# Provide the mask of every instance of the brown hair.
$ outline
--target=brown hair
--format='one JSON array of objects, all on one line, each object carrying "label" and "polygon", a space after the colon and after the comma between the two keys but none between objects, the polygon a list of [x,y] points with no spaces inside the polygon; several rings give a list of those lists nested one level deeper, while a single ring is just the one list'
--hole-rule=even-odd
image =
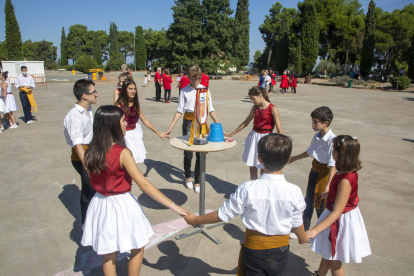
[{"label": "brown hair", "polygon": [[348,135],[339,135],[333,139],[333,150],[337,152],[337,158],[335,166],[338,171],[345,172],[355,172],[361,170],[361,163],[359,159],[360,147],[359,141],[355,138]]},{"label": "brown hair", "polygon": [[288,136],[281,134],[276,133],[272,133],[261,138],[258,143],[258,154],[262,160],[264,166],[272,172],[279,171],[287,164],[291,156],[292,150],[292,139]]},{"label": "brown hair", "polygon": [[2,73],[3,78],[6,80],[8,79],[8,71],[6,71]]},{"label": "brown hair", "polygon": [[107,159],[106,161],[107,154],[111,149],[113,143],[126,147],[124,137],[120,123],[120,120],[124,114],[123,110],[116,106],[110,105],[106,105],[98,108],[95,114],[93,125],[93,137],[88,147],[85,152],[85,165],[88,171],[98,174],[107,169]]},{"label": "brown hair", "polygon": [[193,79],[201,79],[202,73],[202,71],[200,67],[195,65],[189,68],[187,72],[188,72],[187,74],[190,80]]},{"label": "brown hair", "polygon": [[251,88],[248,93],[249,97],[255,96],[262,95],[266,101],[270,103],[270,100],[268,96],[268,93],[265,88],[257,86],[255,86]]},{"label": "brown hair", "polygon": [[123,76],[125,79],[129,79],[128,78],[130,75],[127,73],[121,73],[118,78],[118,87],[120,87],[120,80]]},{"label": "brown hair", "polygon": [[169,75],[169,69],[165,68],[167,69],[164,69],[164,74]]},{"label": "brown hair", "polygon": [[[127,89],[129,85],[135,85],[136,89],[137,87],[134,81],[128,78],[124,81],[124,82],[119,95],[118,99],[115,104],[121,106],[121,103],[126,116],[130,116],[132,115],[129,110],[128,105],[128,100]],[[133,105],[138,116],[139,114],[140,116],[140,106],[138,96],[138,89],[133,99]]]}]

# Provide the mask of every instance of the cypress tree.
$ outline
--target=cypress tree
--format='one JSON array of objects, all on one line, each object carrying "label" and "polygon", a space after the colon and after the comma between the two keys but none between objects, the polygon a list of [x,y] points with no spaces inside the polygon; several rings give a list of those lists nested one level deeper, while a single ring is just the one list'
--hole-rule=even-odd
[{"label": "cypress tree", "polygon": [[20,30],[15,14],[14,7],[10,0],[5,0],[5,25],[6,37],[8,57],[9,60],[14,60],[18,61],[23,59],[22,44],[21,34]]},{"label": "cypress tree", "polygon": [[173,21],[166,33],[167,41],[167,51],[169,51],[167,58],[168,65],[172,67],[175,71],[180,70],[181,66],[185,68],[185,69],[192,65],[199,65],[204,45],[201,39],[202,35],[202,17],[200,1],[198,0],[176,0],[175,4],[172,8],[173,12]]},{"label": "cypress tree", "polygon": [[233,45],[234,49],[234,53],[233,54],[236,60],[237,64],[237,70],[239,71],[241,67],[249,65],[249,54],[250,56],[249,43],[250,37],[249,33],[250,29],[249,10],[249,0],[238,0],[237,7],[235,17]]},{"label": "cypress tree", "polygon": [[110,44],[109,53],[110,60],[113,60],[122,58],[119,50],[118,39],[118,28],[115,22],[110,22],[109,39]]},{"label": "cypress tree", "polygon": [[362,77],[366,77],[371,71],[371,69],[374,63],[375,38],[375,4],[373,0],[370,0],[369,6],[366,19],[365,20],[365,34],[363,42],[363,46],[361,54],[360,71]]},{"label": "cypress tree", "polygon": [[99,39],[98,34],[99,33],[95,32],[93,40],[93,58],[96,62],[98,65],[102,65],[102,48]]},{"label": "cypress tree", "polygon": [[229,0],[202,0],[202,6],[203,34],[202,39],[204,43],[203,55],[204,59],[200,62],[203,69],[209,72],[216,72],[218,68],[226,71],[228,67],[237,63],[233,57],[232,53],[233,51],[233,44],[234,20],[231,16],[233,12],[231,9]]},{"label": "cypress tree", "polygon": [[62,66],[64,66],[68,65],[67,51],[66,46],[66,38],[65,31],[64,27],[62,27],[61,44],[61,49],[60,62]]},{"label": "cypress tree", "polygon": [[289,43],[290,45],[289,36],[289,32],[288,19],[286,15],[287,14],[281,14],[280,21],[280,30],[279,37],[276,43],[275,56],[275,70],[276,70],[280,73],[287,69],[289,60]]},{"label": "cypress tree", "polygon": [[414,80],[414,32],[412,35],[411,48],[410,55],[408,63],[409,68],[408,69],[408,77],[413,80]]},{"label": "cypress tree", "polygon": [[136,68],[139,70],[145,70],[146,68],[146,61],[147,57],[146,46],[146,42],[145,40],[142,26],[137,26],[135,29],[135,60]]},{"label": "cypress tree", "polygon": [[302,20],[301,25],[301,30],[300,34],[302,46],[301,50],[302,56],[303,73],[309,74],[315,66],[318,55],[319,38],[319,34],[316,10],[314,2],[310,0],[305,0],[301,7],[301,16]]}]

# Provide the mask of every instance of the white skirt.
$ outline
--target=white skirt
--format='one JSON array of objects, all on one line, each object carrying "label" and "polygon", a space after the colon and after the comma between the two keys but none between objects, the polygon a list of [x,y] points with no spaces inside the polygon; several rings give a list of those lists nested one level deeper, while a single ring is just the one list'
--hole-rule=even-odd
[{"label": "white skirt", "polygon": [[[330,227],[329,227],[320,233],[314,238],[310,239],[311,245],[311,250],[322,255],[322,258],[328,260],[339,260],[345,263],[349,263],[351,259],[356,263],[362,263],[362,258],[371,254],[370,245],[363,218],[358,207],[355,208],[355,209],[340,216],[340,225],[336,243],[336,253],[333,259],[332,258],[331,242],[329,241]],[[318,220],[317,225],[331,213],[328,209],[325,209]]]},{"label": "white skirt", "polygon": [[252,129],[252,130],[247,137],[244,142],[245,149],[243,155],[242,159],[248,166],[252,167],[256,167],[260,169],[264,169],[263,165],[259,162],[257,157],[258,153],[258,148],[257,146],[260,139],[265,136],[269,134],[267,133],[258,133]]},{"label": "white skirt", "polygon": [[3,99],[4,98],[0,98],[0,113],[5,113],[3,114],[9,113],[9,111]]},{"label": "white skirt", "polygon": [[13,112],[18,110],[16,103],[15,98],[13,94],[7,94],[6,100],[5,102],[8,109],[8,110]]},{"label": "white skirt", "polygon": [[144,84],[147,84],[148,81],[146,76],[144,79]]},{"label": "white skirt", "polygon": [[135,129],[126,131],[125,139],[127,147],[131,152],[134,158],[136,163],[143,163],[146,158],[146,151],[143,140],[143,134],[140,122],[137,122],[136,127]]},{"label": "white skirt", "polygon": [[123,253],[128,252],[132,249],[138,249],[143,247],[148,243],[150,238],[153,234],[153,230],[140,205],[135,197],[129,192],[123,194],[108,196],[96,193],[92,199],[89,205],[83,229],[83,234],[81,242],[82,246],[92,246],[94,251],[101,255],[117,252]]}]

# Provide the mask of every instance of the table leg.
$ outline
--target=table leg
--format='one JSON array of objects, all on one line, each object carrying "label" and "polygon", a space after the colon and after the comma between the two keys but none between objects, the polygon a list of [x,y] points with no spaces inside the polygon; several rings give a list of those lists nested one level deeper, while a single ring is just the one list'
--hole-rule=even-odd
[{"label": "table leg", "polygon": [[[206,169],[206,153],[202,152],[200,154],[201,161],[200,159],[200,186],[199,209],[199,214],[200,216],[205,214],[205,191]],[[220,222],[220,223],[213,224],[206,227],[204,226],[206,225],[197,225],[192,231],[176,236],[176,240],[180,240],[196,234],[201,233],[203,234],[217,244],[221,243],[222,242],[218,239],[207,230],[224,224],[224,222]]]}]

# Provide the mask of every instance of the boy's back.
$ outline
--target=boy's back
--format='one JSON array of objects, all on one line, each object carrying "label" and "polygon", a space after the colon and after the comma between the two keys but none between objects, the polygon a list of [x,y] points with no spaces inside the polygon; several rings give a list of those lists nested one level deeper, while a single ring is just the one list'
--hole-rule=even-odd
[{"label": "boy's back", "polygon": [[218,211],[218,215],[221,220],[226,222],[238,215],[241,214],[243,222],[248,229],[255,230],[267,235],[286,235],[290,233],[292,227],[297,228],[303,224],[302,217],[302,213],[306,206],[302,193],[299,187],[286,181],[284,176],[280,174],[263,174],[260,179],[242,183],[237,189]]}]

